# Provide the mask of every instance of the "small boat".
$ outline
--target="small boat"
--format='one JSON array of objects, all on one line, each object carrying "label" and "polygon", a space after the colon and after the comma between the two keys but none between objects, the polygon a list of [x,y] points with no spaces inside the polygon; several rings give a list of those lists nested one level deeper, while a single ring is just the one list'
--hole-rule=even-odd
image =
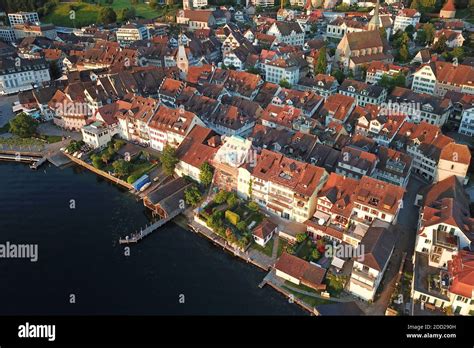
[{"label": "small boat", "polygon": [[142,192],[146,190],[151,184],[151,182],[148,183],[142,186],[144,187],[140,188],[140,192]]}]

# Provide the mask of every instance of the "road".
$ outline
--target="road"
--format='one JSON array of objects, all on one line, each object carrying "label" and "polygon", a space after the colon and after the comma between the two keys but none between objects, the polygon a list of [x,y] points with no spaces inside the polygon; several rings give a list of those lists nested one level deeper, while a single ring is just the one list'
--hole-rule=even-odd
[{"label": "road", "polygon": [[14,116],[12,108],[12,104],[17,101],[18,101],[18,96],[16,95],[12,95],[14,96],[4,96],[0,97],[0,127],[1,127],[8,123],[10,119]]}]

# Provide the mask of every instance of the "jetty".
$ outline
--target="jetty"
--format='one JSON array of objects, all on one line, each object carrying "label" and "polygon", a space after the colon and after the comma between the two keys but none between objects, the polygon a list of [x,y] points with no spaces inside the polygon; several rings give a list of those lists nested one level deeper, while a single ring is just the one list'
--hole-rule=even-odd
[{"label": "jetty", "polygon": [[138,232],[132,234],[123,238],[119,238],[119,244],[133,244],[138,242],[168,222],[173,219],[184,211],[184,209],[180,208],[175,210],[170,214],[164,218],[158,220],[150,225],[146,226]]}]

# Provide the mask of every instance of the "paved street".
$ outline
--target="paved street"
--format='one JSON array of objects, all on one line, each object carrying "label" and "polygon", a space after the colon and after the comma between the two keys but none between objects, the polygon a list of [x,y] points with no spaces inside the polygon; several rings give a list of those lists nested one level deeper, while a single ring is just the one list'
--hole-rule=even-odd
[{"label": "paved street", "polygon": [[74,140],[82,140],[82,136],[80,132],[73,132],[62,129],[58,127],[51,121],[43,123],[42,123],[38,126],[37,131],[39,134],[53,136],[64,136],[69,137]]}]

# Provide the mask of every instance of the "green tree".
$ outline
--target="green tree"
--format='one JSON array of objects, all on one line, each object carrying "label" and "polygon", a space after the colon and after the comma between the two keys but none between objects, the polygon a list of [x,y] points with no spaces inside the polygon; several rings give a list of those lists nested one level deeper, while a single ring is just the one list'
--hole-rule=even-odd
[{"label": "green tree", "polygon": [[446,37],[443,35],[444,36],[440,36],[438,40],[433,44],[432,49],[436,52],[440,54],[446,51],[447,47],[446,41],[447,41]]},{"label": "green tree", "polygon": [[463,47],[456,47],[451,51],[451,55],[453,58],[457,58],[458,62],[460,62],[464,59],[465,55],[465,52]]},{"label": "green tree", "polygon": [[193,206],[194,207],[198,205],[202,198],[202,197],[201,193],[196,185],[192,185],[185,190],[184,194],[185,202],[189,205]]},{"label": "green tree", "polygon": [[300,243],[307,239],[307,234],[303,232],[296,234],[296,239],[298,243]]},{"label": "green tree", "polygon": [[176,151],[173,147],[168,144],[166,144],[161,155],[160,156],[160,160],[162,164],[164,172],[166,175],[171,176],[175,173],[174,172],[176,165],[179,161],[179,160],[176,155]]},{"label": "green tree", "polygon": [[417,31],[417,33],[415,41],[419,44],[426,44],[427,40],[426,32],[422,29],[421,29]]},{"label": "green tree", "polygon": [[121,21],[125,22],[129,20],[134,19],[136,16],[136,11],[134,7],[130,8],[125,8],[121,9],[119,18],[120,18]]},{"label": "green tree", "polygon": [[129,175],[131,170],[131,166],[130,162],[128,162],[122,159],[116,161],[112,164],[114,171],[119,178],[125,177]]},{"label": "green tree", "polygon": [[238,204],[239,200],[237,194],[233,192],[230,192],[226,201],[229,209],[231,209],[235,207]]},{"label": "green tree", "polygon": [[257,203],[252,201],[252,202],[249,203],[248,206],[249,209],[255,212],[258,212],[259,211],[259,207]]},{"label": "green tree", "polygon": [[324,46],[320,49],[316,67],[315,68],[315,74],[326,74],[327,64],[326,47]]},{"label": "green tree", "polygon": [[319,260],[321,256],[320,252],[319,252],[316,248],[312,250],[311,256],[313,260]]},{"label": "green tree", "polygon": [[98,20],[104,24],[108,24],[115,23],[117,20],[117,15],[113,8],[109,7],[105,7],[100,9]]},{"label": "green tree", "polygon": [[224,190],[220,190],[215,196],[214,198],[214,202],[218,204],[221,204],[227,201],[227,199],[229,196],[229,192],[228,192]]},{"label": "green tree", "polygon": [[404,74],[402,73],[398,73],[396,74],[395,74],[392,80],[392,86],[395,87],[406,87],[406,78]]},{"label": "green tree", "polygon": [[22,138],[27,138],[32,136],[36,133],[37,122],[31,118],[28,114],[22,112],[17,115],[9,121],[10,131],[9,132]]},{"label": "green tree", "polygon": [[100,158],[96,157],[92,159],[92,163],[95,168],[97,169],[101,169],[103,165],[103,161]]},{"label": "green tree", "polygon": [[409,57],[409,52],[406,45],[404,45],[400,47],[399,52],[399,57],[400,61],[405,62],[407,62],[409,60],[410,56]]},{"label": "green tree", "polygon": [[246,222],[242,220],[243,221],[239,221],[236,226],[238,230],[242,233],[246,232],[247,228],[247,224]]},{"label": "green tree", "polygon": [[281,79],[279,84],[281,87],[289,89],[292,87],[290,83],[285,79]]},{"label": "green tree", "polygon": [[108,163],[111,158],[110,154],[105,152],[104,152],[101,157],[101,159],[105,164],[109,164]]},{"label": "green tree", "polygon": [[425,23],[422,28],[425,33],[426,37],[426,43],[431,44],[432,40],[433,41],[435,33],[435,28],[433,24],[431,23]]},{"label": "green tree", "polygon": [[339,83],[341,84],[344,81],[345,77],[344,72],[342,70],[338,69],[332,73],[333,78],[334,76],[338,82]]},{"label": "green tree", "polygon": [[201,165],[200,170],[199,178],[201,183],[205,186],[207,187],[212,183],[213,175],[213,167],[207,162],[206,162]]}]

